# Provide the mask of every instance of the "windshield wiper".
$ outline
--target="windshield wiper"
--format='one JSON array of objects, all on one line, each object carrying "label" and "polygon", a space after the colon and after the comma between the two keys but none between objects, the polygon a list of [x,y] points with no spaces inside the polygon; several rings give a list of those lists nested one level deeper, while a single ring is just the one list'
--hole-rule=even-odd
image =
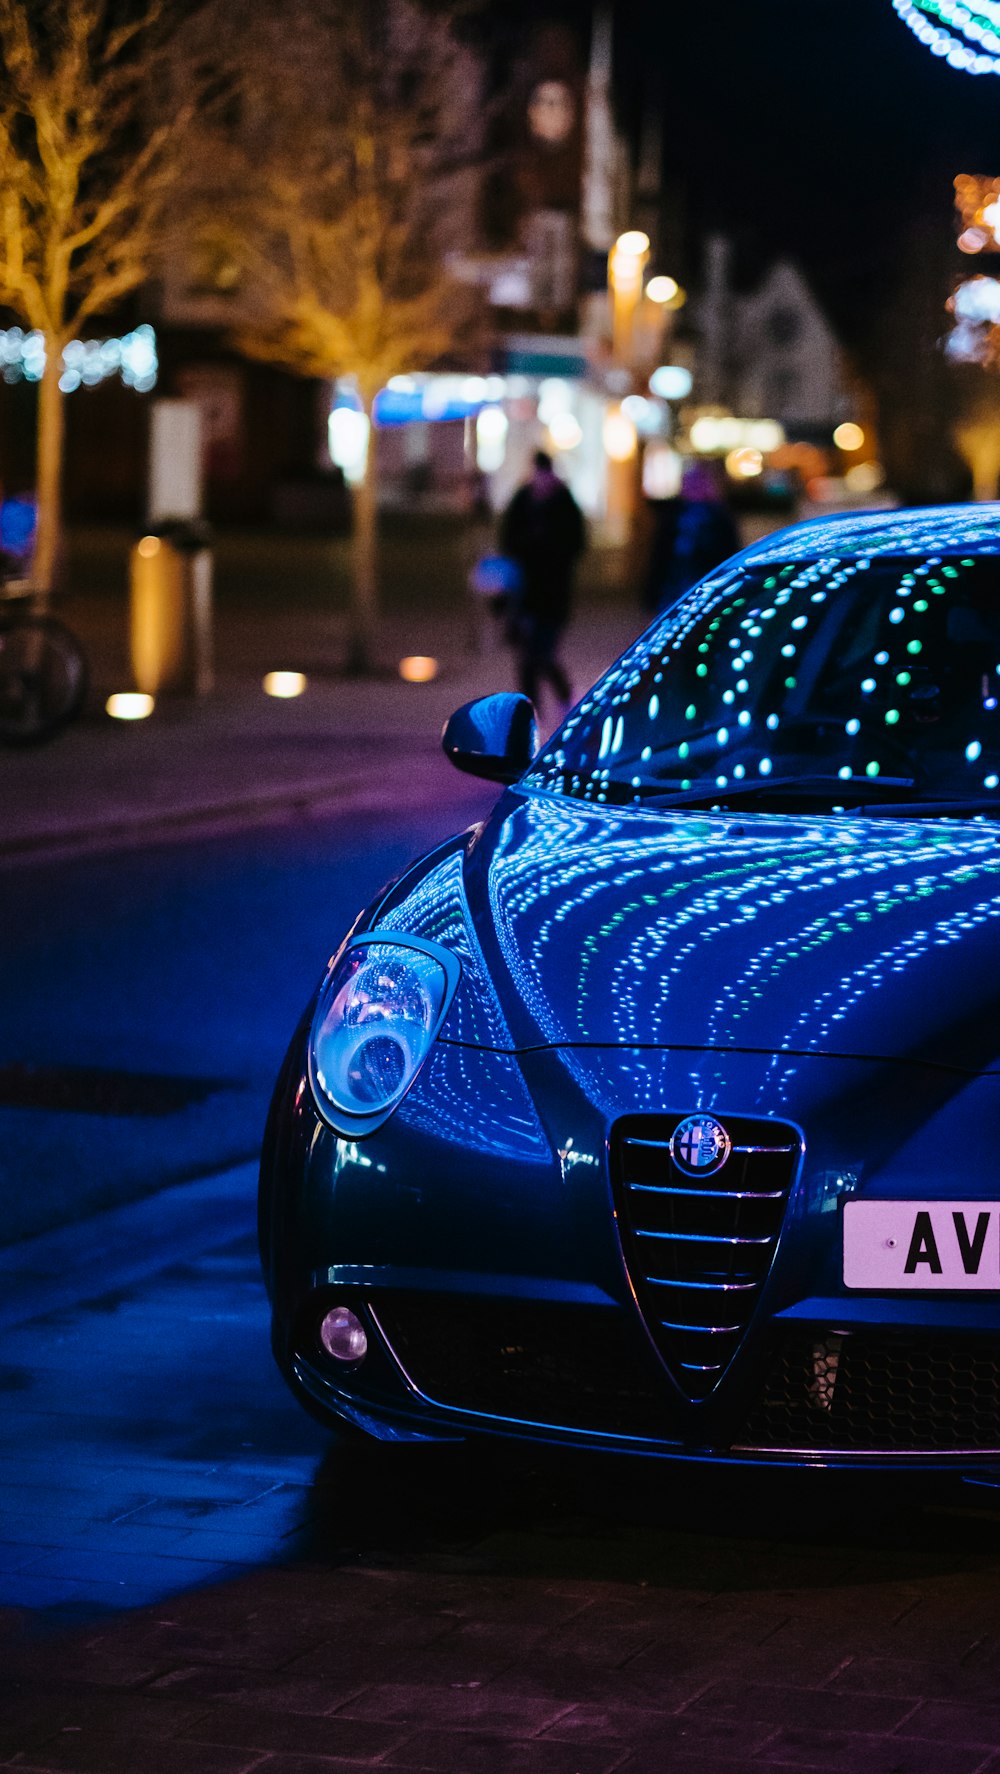
[{"label": "windshield wiper", "polygon": [[[1000,818],[1000,798],[994,796],[988,799],[984,797],[956,797],[952,799],[917,799],[908,801],[866,804],[865,813],[875,816],[924,818],[937,816],[973,817],[979,814],[987,814]],[[883,786],[887,779],[881,779]]]},{"label": "windshield wiper", "polygon": [[864,806],[867,812],[874,797],[888,790],[905,791],[915,789],[915,779],[886,777],[844,779],[832,774],[786,776],[731,782],[725,788],[707,787],[674,793],[665,787],[648,781],[633,785],[612,780],[605,784],[605,789],[621,787],[624,799],[655,800],[657,807],[665,810],[701,807],[726,807],[738,802],[768,799],[786,800],[800,796],[807,799],[830,800],[846,807],[850,805]]}]

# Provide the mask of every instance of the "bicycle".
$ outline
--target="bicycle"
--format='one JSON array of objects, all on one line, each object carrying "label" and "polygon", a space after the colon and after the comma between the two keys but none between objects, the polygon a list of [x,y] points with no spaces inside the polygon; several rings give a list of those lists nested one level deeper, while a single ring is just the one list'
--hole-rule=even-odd
[{"label": "bicycle", "polygon": [[0,581],[0,741],[11,745],[39,743],[49,738],[80,714],[87,691],[88,671],[85,654],[72,630],[44,610],[39,593],[28,579],[9,577]]}]

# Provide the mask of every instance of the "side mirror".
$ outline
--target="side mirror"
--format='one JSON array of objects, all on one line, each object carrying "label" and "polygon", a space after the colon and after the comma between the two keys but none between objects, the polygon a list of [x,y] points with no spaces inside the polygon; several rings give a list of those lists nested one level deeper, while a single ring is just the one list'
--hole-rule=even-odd
[{"label": "side mirror", "polygon": [[455,711],[445,723],[442,733],[442,746],[446,756],[460,770],[500,783],[512,783],[528,768],[536,753],[538,740],[535,710],[530,700],[522,694],[497,693],[474,700]]}]

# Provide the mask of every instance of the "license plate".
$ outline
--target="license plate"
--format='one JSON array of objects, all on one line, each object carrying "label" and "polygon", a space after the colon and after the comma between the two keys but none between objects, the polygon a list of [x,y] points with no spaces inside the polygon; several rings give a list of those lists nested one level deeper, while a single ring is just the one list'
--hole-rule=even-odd
[{"label": "license plate", "polygon": [[843,1275],[845,1287],[885,1292],[941,1290],[1000,1291],[1000,1201],[846,1201],[843,1213],[844,1242]]}]

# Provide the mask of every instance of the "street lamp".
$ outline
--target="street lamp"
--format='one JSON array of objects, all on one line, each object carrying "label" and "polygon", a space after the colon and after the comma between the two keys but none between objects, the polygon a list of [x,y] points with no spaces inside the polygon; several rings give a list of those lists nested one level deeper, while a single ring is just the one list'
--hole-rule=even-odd
[{"label": "street lamp", "polygon": [[865,434],[863,428],[852,421],[844,421],[835,428],[832,435],[835,446],[843,452],[848,453],[858,451],[865,442]]},{"label": "street lamp", "polygon": [[651,278],[647,284],[645,290],[646,297],[658,305],[665,305],[674,301],[680,293],[680,287],[675,279],[666,275],[658,275]]},{"label": "street lamp", "polygon": [[[608,258],[608,279],[612,302],[612,361],[619,374],[632,371],[635,352],[634,330],[636,314],[642,299],[644,270],[650,254],[650,237],[640,230],[628,230],[617,238]],[[638,441],[634,421],[617,406],[608,410],[604,418],[603,439],[607,462],[606,509],[609,531],[616,540],[627,541],[637,501]]]},{"label": "street lamp", "polygon": [[642,294],[643,273],[650,251],[649,237],[641,230],[630,230],[619,236],[609,255],[608,276],[612,299],[612,343],[614,360],[618,366],[627,367],[630,361],[633,323],[636,308]]}]

